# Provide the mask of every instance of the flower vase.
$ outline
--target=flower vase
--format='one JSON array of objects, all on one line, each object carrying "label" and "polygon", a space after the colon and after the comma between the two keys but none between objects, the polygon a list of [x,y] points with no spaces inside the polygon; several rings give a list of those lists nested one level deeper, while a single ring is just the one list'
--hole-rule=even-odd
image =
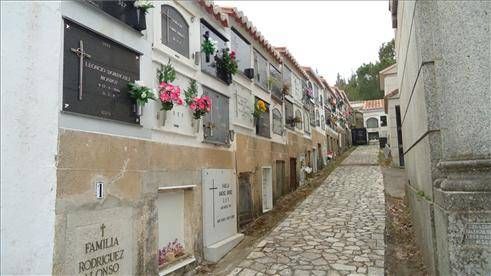
[{"label": "flower vase", "polygon": [[162,110],[162,126],[165,126],[166,121],[167,117],[167,110]]},{"label": "flower vase", "polygon": [[199,133],[200,126],[201,122],[201,119],[194,119],[193,117],[192,121],[192,125],[194,133]]},{"label": "flower vase", "polygon": [[232,74],[227,72],[226,75],[226,81],[225,81],[228,85],[232,84]]},{"label": "flower vase", "polygon": [[134,27],[136,30],[141,31],[145,30],[146,28],[146,20],[145,16],[146,14],[144,10],[140,8],[137,8],[136,17],[136,23]]},{"label": "flower vase", "polygon": [[135,114],[137,117],[141,117],[143,114],[143,105],[135,104],[133,106],[133,110]]},{"label": "flower vase", "polygon": [[259,129],[259,117],[256,117],[255,115],[254,120],[254,127],[256,130],[257,133]]},{"label": "flower vase", "polygon": [[205,59],[206,63],[209,63],[210,61],[210,54],[208,53],[205,54]]}]

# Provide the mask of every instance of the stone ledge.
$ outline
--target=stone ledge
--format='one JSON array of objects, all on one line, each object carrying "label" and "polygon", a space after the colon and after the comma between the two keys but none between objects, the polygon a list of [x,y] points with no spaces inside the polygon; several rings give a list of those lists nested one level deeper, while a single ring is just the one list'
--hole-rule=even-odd
[{"label": "stone ledge", "polygon": [[244,234],[242,234],[238,233],[226,239],[216,243],[204,248],[204,255],[205,259],[212,262],[216,262],[222,258],[224,256],[233,248],[244,238]]},{"label": "stone ledge", "polygon": [[477,211],[487,211],[491,210],[491,201],[489,200],[491,197],[491,192],[480,192],[458,191],[447,191],[440,189],[434,189],[434,203],[444,210],[449,211],[460,211],[464,212]]},{"label": "stone ledge", "polygon": [[442,161],[438,162],[437,166],[439,169],[448,170],[457,170],[461,169],[465,170],[474,169],[491,169],[491,159],[476,159],[474,160],[460,160]]},{"label": "stone ledge", "polygon": [[162,276],[170,274],[193,263],[196,261],[195,257],[191,256],[167,267],[159,272],[159,276]]}]

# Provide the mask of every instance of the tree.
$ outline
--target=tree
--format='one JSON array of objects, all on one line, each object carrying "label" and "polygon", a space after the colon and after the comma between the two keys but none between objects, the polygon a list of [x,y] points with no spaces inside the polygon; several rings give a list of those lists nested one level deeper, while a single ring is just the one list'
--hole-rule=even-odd
[{"label": "tree", "polygon": [[395,57],[395,41],[393,38],[390,42],[384,43],[382,45],[379,50],[378,57],[379,55],[379,61],[384,68],[388,67],[396,62]]},{"label": "tree", "polygon": [[351,77],[347,81],[338,74],[336,82],[336,86],[337,86],[346,92],[350,100],[370,100],[383,98],[383,91],[380,90],[379,81],[379,72],[389,66],[395,63],[395,47],[394,39],[390,41],[382,44],[378,53],[379,60],[375,63],[362,64]]},{"label": "tree", "polygon": [[344,87],[346,85],[346,81],[343,79],[339,73],[337,73],[336,82],[336,87]]}]

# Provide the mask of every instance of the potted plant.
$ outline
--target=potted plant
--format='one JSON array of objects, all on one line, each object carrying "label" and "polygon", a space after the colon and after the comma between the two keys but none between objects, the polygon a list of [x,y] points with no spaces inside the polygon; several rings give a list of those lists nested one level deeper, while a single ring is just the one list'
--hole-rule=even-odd
[{"label": "potted plant", "polygon": [[236,58],[235,52],[231,51],[227,48],[221,50],[221,54],[215,55],[215,59],[217,70],[217,76],[228,84],[232,84],[232,76],[236,74],[238,70],[238,64]]},{"label": "potted plant", "polygon": [[200,119],[206,114],[211,111],[211,99],[207,96],[197,97],[197,84],[195,80],[191,80],[189,88],[185,92],[185,101],[188,106],[193,113],[193,121],[192,121],[195,133],[199,132]]},{"label": "potted plant", "polygon": [[210,56],[214,54],[216,50],[217,41],[214,40],[210,38],[209,33],[209,31],[205,31],[205,34],[203,35],[204,39],[203,43],[201,45],[201,50],[205,55],[205,59],[207,63],[210,62]]},{"label": "potted plant", "polygon": [[161,68],[158,70],[157,75],[159,83],[159,98],[163,107],[160,109],[164,111],[163,116],[164,124],[166,117],[166,112],[170,110],[174,107],[174,104],[181,105],[184,103],[180,96],[181,91],[179,86],[172,84],[176,77],[176,73],[172,65],[169,61],[165,66],[161,65]]},{"label": "potted plant", "polygon": [[154,8],[153,3],[152,5],[151,1],[145,0],[136,0],[134,3],[134,7],[138,8],[137,9],[136,17],[137,21],[135,26],[133,27],[139,31],[145,30],[146,28],[146,23],[145,16],[148,12],[149,9]]},{"label": "potted plant", "polygon": [[155,95],[154,90],[151,89],[145,86],[144,85],[142,81],[135,81],[134,83],[130,82],[128,84],[130,97],[134,99],[135,103],[134,107],[134,111],[137,117],[138,117],[142,116],[143,112],[143,106],[150,100],[155,100]]}]

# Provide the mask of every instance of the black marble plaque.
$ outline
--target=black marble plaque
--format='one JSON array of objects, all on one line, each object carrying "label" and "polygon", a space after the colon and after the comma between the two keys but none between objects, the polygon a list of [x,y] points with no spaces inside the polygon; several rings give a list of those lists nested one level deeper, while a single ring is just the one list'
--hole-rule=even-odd
[{"label": "black marble plaque", "polygon": [[[130,123],[139,123],[133,109],[134,100],[129,97],[128,83],[139,79],[139,65],[140,55],[136,52],[65,19],[64,30],[64,56],[63,89],[63,110],[83,114]],[[84,56],[80,67],[82,47]]]},{"label": "black marble plaque", "polygon": [[107,0],[103,1],[91,0],[86,1],[101,9],[108,14],[118,19],[129,26],[139,31],[146,29],[145,18],[145,13],[134,6],[135,1],[121,0]]}]

